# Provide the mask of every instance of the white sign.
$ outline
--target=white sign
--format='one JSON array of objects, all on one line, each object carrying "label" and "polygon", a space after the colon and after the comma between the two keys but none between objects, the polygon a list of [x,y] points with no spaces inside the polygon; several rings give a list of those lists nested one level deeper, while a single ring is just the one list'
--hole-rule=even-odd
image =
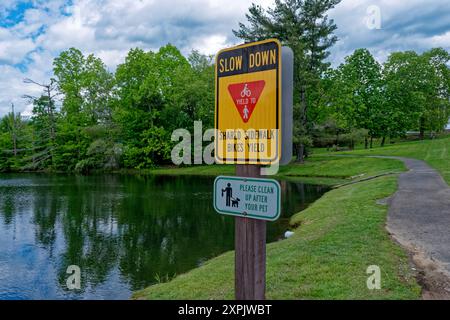
[{"label": "white sign", "polygon": [[262,179],[239,177],[230,177],[220,176],[215,179],[214,186],[214,207],[217,212],[221,214],[244,217],[262,220],[274,221],[279,218],[281,211],[281,188],[279,184],[276,180],[268,179]]}]

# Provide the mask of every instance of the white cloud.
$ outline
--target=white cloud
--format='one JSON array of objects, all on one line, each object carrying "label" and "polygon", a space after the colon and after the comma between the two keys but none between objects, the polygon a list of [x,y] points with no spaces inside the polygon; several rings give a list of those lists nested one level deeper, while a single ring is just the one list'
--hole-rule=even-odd
[{"label": "white cloud", "polygon": [[114,69],[118,64],[123,63],[127,54],[129,50],[129,48],[125,49],[113,50],[100,50],[96,51],[96,56],[100,58],[105,64],[107,66],[111,69]]},{"label": "white cloud", "polygon": [[225,35],[219,34],[215,34],[217,35],[212,35],[207,37],[201,38],[197,43],[193,44],[192,45],[192,50],[197,50],[202,54],[209,55],[213,54],[218,51],[227,46],[231,45],[228,41],[227,37]]},{"label": "white cloud", "polygon": [[23,38],[15,36],[11,30],[4,28],[0,28],[0,64],[17,64],[21,62],[29,52],[35,48],[35,45],[31,39]]},{"label": "white cloud", "polygon": [[[22,111],[24,105],[24,101],[21,97],[21,92],[24,92],[23,87],[24,87],[23,80],[23,76],[21,72],[15,68],[10,66],[4,65],[0,65],[0,107],[0,114],[3,115],[11,111],[11,103],[14,103],[16,107],[21,107],[16,109],[16,111]],[[28,93],[31,94],[38,94],[37,88],[29,88]]]},{"label": "white cloud", "polygon": [[429,39],[429,45],[432,47],[447,47],[447,49],[450,45],[450,31],[447,32],[443,34],[434,36]]}]

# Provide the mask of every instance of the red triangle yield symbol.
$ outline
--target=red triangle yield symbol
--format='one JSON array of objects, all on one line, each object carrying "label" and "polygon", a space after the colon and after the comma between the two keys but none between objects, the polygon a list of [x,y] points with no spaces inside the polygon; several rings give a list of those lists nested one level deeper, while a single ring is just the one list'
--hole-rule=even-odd
[{"label": "red triangle yield symbol", "polygon": [[229,85],[228,89],[234,102],[237,109],[244,123],[247,123],[250,119],[253,112],[261,94],[265,86],[265,80],[261,80],[259,81],[238,83]]}]

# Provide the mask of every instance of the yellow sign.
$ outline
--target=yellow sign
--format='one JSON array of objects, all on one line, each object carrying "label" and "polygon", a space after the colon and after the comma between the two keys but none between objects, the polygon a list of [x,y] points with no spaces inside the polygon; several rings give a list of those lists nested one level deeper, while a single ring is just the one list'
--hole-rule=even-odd
[{"label": "yellow sign", "polygon": [[216,159],[217,163],[236,164],[271,164],[279,161],[281,152],[281,46],[279,40],[272,39],[221,50],[216,56],[216,94],[215,125]]}]

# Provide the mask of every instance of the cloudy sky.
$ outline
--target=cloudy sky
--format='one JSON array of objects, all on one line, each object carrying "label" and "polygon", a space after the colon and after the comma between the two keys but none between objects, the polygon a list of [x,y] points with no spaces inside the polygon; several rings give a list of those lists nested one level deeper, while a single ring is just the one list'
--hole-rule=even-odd
[{"label": "cloudy sky", "polygon": [[[23,79],[28,77],[45,83],[51,76],[52,60],[61,51],[71,47],[77,47],[87,54],[93,53],[100,57],[112,71],[122,62],[129,48],[138,47],[148,50],[155,50],[169,42],[177,46],[186,55],[194,48],[205,54],[214,54],[218,49],[240,43],[230,32],[243,18],[252,1],[266,7],[272,4],[272,0],[88,0],[0,0],[0,117],[9,111],[11,103],[16,104],[16,110],[25,113],[30,113],[30,106],[20,97],[24,94],[38,94],[39,90],[31,85],[24,84]],[[390,52],[398,50],[414,50],[421,51],[438,46],[450,49],[450,7],[447,0],[344,0],[329,13],[338,26],[337,36],[341,39],[332,50],[331,61],[335,66],[356,48],[368,47],[380,61],[384,61]]]}]

